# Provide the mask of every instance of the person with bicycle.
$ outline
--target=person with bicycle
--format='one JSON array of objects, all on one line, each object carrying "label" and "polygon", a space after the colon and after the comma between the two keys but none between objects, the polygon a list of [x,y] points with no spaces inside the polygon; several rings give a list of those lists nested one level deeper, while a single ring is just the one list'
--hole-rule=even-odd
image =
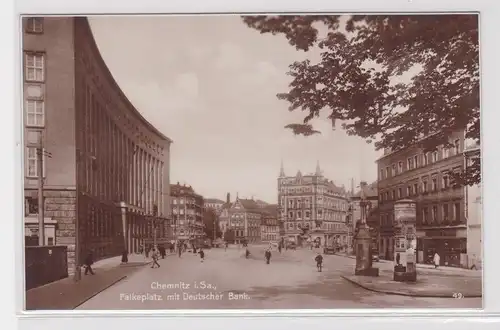
[{"label": "person with bicycle", "polygon": [[318,272],[321,272],[322,271],[322,267],[323,257],[319,252],[315,258],[315,259],[317,266]]}]

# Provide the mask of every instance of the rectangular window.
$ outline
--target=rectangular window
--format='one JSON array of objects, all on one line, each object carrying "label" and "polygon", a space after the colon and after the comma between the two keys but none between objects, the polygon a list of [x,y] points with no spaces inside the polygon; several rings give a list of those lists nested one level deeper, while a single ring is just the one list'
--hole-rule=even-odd
[{"label": "rectangular window", "polygon": [[54,238],[52,237],[48,237],[48,245],[50,246],[54,245]]},{"label": "rectangular window", "polygon": [[[33,147],[28,147],[27,150],[26,160],[27,168],[26,172],[27,170],[26,176],[30,178],[37,178],[39,174],[38,167],[38,159],[37,148]],[[43,165],[43,174],[45,177],[45,164],[44,159],[42,159]]]},{"label": "rectangular window", "polygon": [[26,122],[27,126],[31,126],[42,127],[44,126],[44,102],[40,100],[27,100],[26,103]]},{"label": "rectangular window", "polygon": [[398,174],[396,167],[396,164],[393,164],[392,167],[392,175],[394,176]]},{"label": "rectangular window", "polygon": [[404,162],[400,161],[398,163],[398,173],[402,173],[403,171],[403,163]]},{"label": "rectangular window", "polygon": [[410,184],[407,188],[407,196],[412,196],[413,192],[412,194],[412,187]]},{"label": "rectangular window", "polygon": [[432,162],[434,163],[438,161],[438,151],[434,151],[433,153],[432,151]]},{"label": "rectangular window", "polygon": [[392,199],[395,200],[396,198],[396,192],[394,189],[392,192]]},{"label": "rectangular window", "polygon": [[449,178],[447,174],[444,174],[442,177],[442,185],[443,189],[447,189],[449,186]]},{"label": "rectangular window", "polygon": [[428,210],[429,211],[427,207],[424,207],[422,210],[422,222],[423,224],[427,224],[429,220],[429,214]]},{"label": "rectangular window", "polygon": [[402,198],[403,197],[402,194],[403,196],[402,188],[398,188],[398,198]]},{"label": "rectangular window", "polygon": [[454,154],[457,155],[460,153],[460,140],[458,139],[457,138],[454,142]]},{"label": "rectangular window", "polygon": [[460,222],[461,220],[461,214],[460,216],[461,210],[460,203],[455,203],[454,206],[454,219],[456,222]]},{"label": "rectangular window", "polygon": [[408,170],[412,170],[413,168],[413,158],[408,158],[407,161],[407,168]]},{"label": "rectangular window", "polygon": [[422,163],[423,161],[423,166],[429,165],[428,164],[428,153],[424,153],[423,155],[423,159]]},{"label": "rectangular window", "polygon": [[445,159],[449,157],[449,149],[447,147],[443,146],[442,151],[442,159]]},{"label": "rectangular window", "polygon": [[414,183],[413,188],[414,194],[418,194],[418,183]]},{"label": "rectangular window", "polygon": [[26,80],[31,81],[35,81],[42,82],[44,79],[44,55],[40,54],[26,53],[25,60],[25,70]]},{"label": "rectangular window", "polygon": [[438,214],[438,208],[437,206],[433,206],[432,209],[432,222],[435,223],[437,222]]},{"label": "rectangular window", "polygon": [[293,219],[293,213],[291,210],[289,213],[289,219]]},{"label": "rectangular window", "polygon": [[386,173],[385,174],[386,178],[389,178],[390,176],[390,168],[388,167],[386,167]]},{"label": "rectangular window", "polygon": [[41,17],[31,17],[26,20],[26,32],[29,33],[43,33],[43,18]]},{"label": "rectangular window", "polygon": [[310,217],[310,211],[306,211],[305,214],[306,219],[309,219]]},{"label": "rectangular window", "polygon": [[414,164],[415,168],[418,168],[419,164],[418,159],[418,155],[415,155],[414,158]]},{"label": "rectangular window", "polygon": [[384,173],[383,169],[380,169],[380,179],[384,179]]},{"label": "rectangular window", "polygon": [[447,204],[445,204],[443,205],[442,206],[443,222],[447,223],[449,220],[449,209]]},{"label": "rectangular window", "polygon": [[432,191],[436,191],[437,189],[437,178],[433,178],[432,181]]},{"label": "rectangular window", "polygon": [[423,181],[422,184],[422,192],[426,193],[428,190],[428,183],[427,181]]}]

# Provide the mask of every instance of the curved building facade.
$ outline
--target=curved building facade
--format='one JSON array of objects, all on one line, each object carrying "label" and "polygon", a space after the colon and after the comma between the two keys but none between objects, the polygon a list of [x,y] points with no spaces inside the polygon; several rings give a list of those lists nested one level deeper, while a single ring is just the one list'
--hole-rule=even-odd
[{"label": "curved building facade", "polygon": [[[42,32],[35,34],[25,34],[24,45],[26,55],[32,52],[42,55],[44,66],[43,96],[45,122],[43,127],[38,127],[43,133],[43,149],[50,153],[51,158],[44,158],[45,182],[45,216],[55,222],[55,244],[68,245],[69,250],[78,253],[79,263],[90,250],[96,260],[119,255],[125,250],[130,252],[139,251],[141,246],[168,239],[168,220],[170,216],[169,179],[170,140],[144,119],[123,93],[102,59],[86,18],[49,17],[42,20]],[[25,184],[26,195],[37,195]],[[26,126],[25,134],[31,134],[30,127]],[[24,22],[25,26],[30,26],[28,17]],[[49,203],[46,199],[59,199]],[[58,205],[57,211],[51,204]],[[70,256],[70,264],[75,261]],[[27,94],[28,86],[25,90],[25,99]],[[25,114],[29,109],[25,105]],[[30,69],[25,65],[26,72]]]}]

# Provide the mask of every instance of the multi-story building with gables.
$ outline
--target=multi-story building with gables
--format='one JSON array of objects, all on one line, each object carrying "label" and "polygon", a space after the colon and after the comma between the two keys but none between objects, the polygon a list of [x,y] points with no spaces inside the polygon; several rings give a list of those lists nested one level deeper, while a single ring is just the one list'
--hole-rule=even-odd
[{"label": "multi-story building with gables", "polygon": [[278,200],[279,216],[284,228],[284,239],[301,245],[306,241],[314,241],[322,245],[333,242],[342,246],[348,244],[348,229],[346,223],[346,216],[348,208],[348,196],[344,187],[338,187],[330,180],[324,177],[318,163],[314,174],[303,175],[299,170],[295,176],[286,176],[282,163],[278,183]]},{"label": "multi-story building with gables", "polygon": [[175,185],[170,186],[172,215],[174,222],[173,230],[175,239],[185,241],[193,241],[200,243],[202,238],[205,236],[204,231],[203,215],[204,201],[203,197],[195,192],[191,186],[181,185],[178,181]]},{"label": "multi-story building with gables", "polygon": [[253,243],[257,243],[261,242],[261,222],[263,217],[262,208],[252,199],[241,199],[237,196],[234,202],[228,202],[224,204],[222,211],[219,217],[219,221],[223,234],[223,238],[226,232],[230,230],[234,233],[234,243],[240,244],[244,242]]}]

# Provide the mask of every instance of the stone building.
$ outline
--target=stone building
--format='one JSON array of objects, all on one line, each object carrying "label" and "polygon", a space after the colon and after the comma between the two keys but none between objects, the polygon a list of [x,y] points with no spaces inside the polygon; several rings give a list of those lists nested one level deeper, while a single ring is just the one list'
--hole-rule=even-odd
[{"label": "stone building", "polygon": [[[26,243],[32,242],[37,233],[32,228],[33,219],[38,212],[37,199],[37,179],[41,170],[44,178],[44,208],[46,228],[46,244],[68,245],[68,258],[69,272],[73,271],[76,250],[80,259],[91,249],[96,260],[119,255],[126,249],[132,252],[153,235],[153,219],[161,220],[157,232],[160,237],[165,235],[170,208],[169,195],[169,149],[172,141],[147,122],[125,96],[113,78],[102,58],[95,42],[87,19],[83,17],[37,17],[23,19],[23,100],[25,153],[24,158],[25,172],[24,189],[26,205],[25,209]],[[43,169],[38,168],[36,147],[40,144],[43,149]]]},{"label": "stone building", "polygon": [[219,221],[223,235],[230,230],[234,232],[234,243],[240,244],[244,242],[253,243],[257,243],[261,242],[261,232],[262,210],[256,202],[252,199],[241,199],[237,196],[234,202],[225,203],[220,216]]},{"label": "stone building", "polygon": [[216,198],[205,198],[204,201],[204,207],[213,209],[217,214],[221,214],[220,213],[224,204],[224,201]]},{"label": "stone building", "polygon": [[204,201],[203,196],[197,194],[191,186],[183,185],[178,183],[170,187],[172,214],[174,222],[174,226],[173,230],[175,239],[180,240],[185,240],[194,241],[199,244],[205,235],[204,230],[203,215]]},{"label": "stone building", "polygon": [[309,241],[315,241],[321,245],[334,243],[345,248],[348,242],[348,229],[346,223],[346,216],[348,208],[348,197],[344,187],[338,187],[330,180],[324,177],[318,163],[314,174],[303,175],[299,170],[295,176],[286,176],[282,163],[278,184],[278,206],[280,213],[280,220],[284,225],[284,239],[301,245]]},{"label": "stone building", "polygon": [[265,203],[260,203],[262,220],[261,221],[261,242],[279,242],[280,238],[280,228],[278,218],[278,205],[269,204]]},{"label": "stone building", "polygon": [[464,147],[464,132],[457,132],[449,136],[449,140],[453,147],[449,148],[441,146],[431,152],[424,152],[419,142],[412,147],[394,152],[386,150],[381,158],[377,162],[379,176],[378,181],[378,186],[380,221],[380,255],[388,260],[393,260],[394,244],[393,238],[394,202],[403,199],[411,199],[417,203],[417,262],[422,263],[429,262],[436,251],[440,254],[442,265],[459,266],[464,264],[467,248],[466,240],[467,234],[467,223],[465,215],[465,189],[451,184],[450,173],[463,171],[464,165],[463,151]]}]

